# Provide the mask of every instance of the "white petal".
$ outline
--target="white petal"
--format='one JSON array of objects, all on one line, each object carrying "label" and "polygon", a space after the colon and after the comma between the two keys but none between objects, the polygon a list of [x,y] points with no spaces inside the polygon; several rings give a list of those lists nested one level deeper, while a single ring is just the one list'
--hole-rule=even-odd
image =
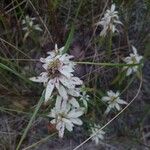
[{"label": "white petal", "polygon": [[78,102],[75,98],[71,98],[69,101],[70,104],[75,107],[78,108],[80,107]]},{"label": "white petal", "polygon": [[65,127],[64,122],[59,122],[56,126],[56,128],[59,132],[59,137],[62,138],[64,134]]},{"label": "white petal", "polygon": [[111,108],[112,107],[108,106],[105,112],[105,114],[108,114],[110,112]]},{"label": "white petal", "polygon": [[55,108],[53,108],[48,116],[48,117],[55,118],[56,117],[56,113]]},{"label": "white petal", "polygon": [[53,108],[48,116],[48,117],[55,118],[56,116],[56,112],[55,108]]},{"label": "white petal", "polygon": [[115,95],[115,97],[119,97],[120,94],[118,90]]},{"label": "white petal", "polygon": [[41,66],[46,70],[48,69],[48,64],[46,63]]},{"label": "white petal", "polygon": [[54,119],[49,122],[52,124],[56,124],[56,119]]},{"label": "white petal", "polygon": [[133,69],[129,68],[128,67],[126,75],[129,76],[131,73],[132,75],[132,70]]},{"label": "white petal", "polygon": [[56,43],[55,45],[55,51],[57,52],[58,51],[58,47]]},{"label": "white petal", "polygon": [[60,95],[60,97],[61,95],[63,99],[66,100],[68,99],[68,96],[65,88],[61,85],[58,85],[60,86],[55,88],[57,88]]},{"label": "white petal", "polygon": [[35,30],[42,31],[43,31],[40,27],[39,25],[34,25]]},{"label": "white petal", "polygon": [[25,31],[29,29],[27,27],[23,27],[23,28],[21,29]]},{"label": "white petal", "polygon": [[70,78],[72,75],[71,71],[72,72],[75,70],[71,69],[73,68],[67,65],[64,66],[63,66],[59,68],[59,72],[68,78]]},{"label": "white petal", "polygon": [[73,124],[70,124],[66,123],[65,125],[67,130],[71,132],[73,129]]},{"label": "white petal", "polygon": [[67,101],[62,99],[61,102],[61,108],[60,108],[63,113],[67,112],[66,113],[70,110],[70,108],[68,104],[67,106]]},{"label": "white petal", "polygon": [[131,57],[127,57],[123,59],[125,63],[126,62],[127,63],[131,61]]},{"label": "white petal", "polygon": [[75,87],[72,83],[71,81],[70,83],[70,79],[65,78],[67,77],[61,76],[59,79],[61,83],[69,89],[71,88],[71,89]]},{"label": "white petal", "polygon": [[99,143],[99,138],[95,136],[94,139],[96,145],[100,144]]},{"label": "white petal", "polygon": [[102,96],[102,101],[106,102],[111,100],[110,97],[106,96],[104,96],[103,98]]},{"label": "white petal", "polygon": [[133,52],[136,56],[137,54],[137,50],[133,45],[132,47]]},{"label": "white petal", "polygon": [[107,92],[107,94],[110,98],[111,97],[115,96],[114,92],[111,90]]},{"label": "white petal", "polygon": [[74,126],[71,121],[65,118],[62,118],[63,123],[64,122],[67,129],[67,130],[72,131],[73,130],[73,126]]},{"label": "white petal", "polygon": [[132,67],[133,72],[137,72],[138,70],[138,66],[133,66],[135,67]]},{"label": "white petal", "polygon": [[74,119],[74,118],[69,119],[75,124],[78,125],[82,125],[83,123],[81,119],[77,118]]},{"label": "white petal", "polygon": [[62,53],[64,49],[64,45],[63,47],[59,48],[59,52]]},{"label": "white petal", "polygon": [[78,92],[76,89],[70,89],[66,91],[68,92],[67,93],[72,96],[76,97],[80,96],[79,90]]},{"label": "white petal", "polygon": [[112,13],[115,9],[115,4],[112,4],[111,9]]},{"label": "white petal", "polygon": [[84,82],[77,77],[72,77],[71,79],[73,84],[78,85],[82,85],[83,83]]},{"label": "white petal", "polygon": [[120,104],[127,104],[127,102],[123,100],[119,99],[117,102]]},{"label": "white petal", "polygon": [[86,100],[83,100],[83,105],[84,103],[85,108],[88,108],[88,104]]},{"label": "white petal", "polygon": [[97,135],[99,139],[103,140],[104,138],[104,137],[101,133]]},{"label": "white petal", "polygon": [[61,109],[62,97],[61,98],[58,94],[57,96],[56,100],[55,105],[56,110],[60,110]]},{"label": "white petal", "polygon": [[71,118],[76,118],[80,116],[84,113],[82,110],[74,110],[76,109],[73,110],[68,113],[68,117]]},{"label": "white petal", "polygon": [[38,77],[33,77],[29,78],[31,81],[36,82],[47,82],[47,78],[43,76],[36,76]]},{"label": "white petal", "polygon": [[122,24],[122,22],[118,20],[115,20],[114,23],[118,24]]},{"label": "white petal", "polygon": [[120,108],[121,110],[121,108],[117,102],[115,106],[119,112]]},{"label": "white petal", "polygon": [[47,85],[46,88],[45,97],[45,101],[46,103],[49,99],[51,95],[54,88],[54,83],[50,82],[52,81],[50,80]]},{"label": "white petal", "polygon": [[113,24],[110,28],[113,33],[114,33],[116,29],[114,25]]},{"label": "white petal", "polygon": [[73,62],[69,60],[75,56],[69,55],[65,53],[66,54],[61,55],[60,59],[64,64],[68,64],[69,65],[70,63],[74,63]]}]

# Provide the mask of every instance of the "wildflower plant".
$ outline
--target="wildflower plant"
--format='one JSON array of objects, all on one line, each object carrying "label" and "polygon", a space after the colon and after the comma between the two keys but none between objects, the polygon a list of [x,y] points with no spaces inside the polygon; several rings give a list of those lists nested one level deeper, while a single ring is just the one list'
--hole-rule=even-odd
[{"label": "wildflower plant", "polygon": [[34,17],[29,17],[28,15],[24,17],[26,18],[22,20],[22,26],[24,27],[21,29],[27,32],[31,32],[33,30],[39,31],[43,31],[40,26],[39,24],[34,24],[34,21],[37,19]]},{"label": "wildflower plant", "polygon": [[[29,78],[31,81],[43,84],[44,88],[43,93],[44,100],[43,101],[47,108],[46,111],[46,115],[49,119],[49,123],[53,125],[56,129],[60,138],[63,138],[66,131],[72,132],[75,127],[78,126],[87,125],[86,127],[91,133],[87,136],[91,136],[92,141],[96,144],[100,144],[104,140],[105,132],[101,129],[101,125],[95,123],[106,117],[114,110],[121,111],[123,107],[129,104],[122,95],[123,88],[127,85],[122,85],[123,81],[126,77],[139,71],[139,67],[143,58],[137,53],[137,49],[133,46],[132,47],[133,52],[123,59],[119,57],[124,56],[123,52],[118,47],[118,51],[121,55],[110,62],[103,62],[103,58],[109,59],[112,53],[111,52],[108,58],[105,52],[95,50],[95,59],[93,62],[93,56],[90,56],[87,58],[88,62],[80,62],[87,65],[87,67],[96,65],[98,66],[103,66],[100,68],[92,67],[96,70],[91,69],[92,75],[96,72],[96,80],[95,77],[90,81],[91,77],[87,70],[87,72],[89,81],[85,76],[85,80],[81,80],[79,77],[75,76],[75,68],[76,64],[73,60],[74,56],[69,54],[64,51],[65,47],[58,48],[56,43],[54,49],[47,52],[47,56],[39,59],[40,63],[42,63],[42,70],[40,74],[36,76]],[[90,49],[94,44],[96,48],[102,48],[107,45],[112,51],[112,44],[113,40],[112,33],[119,32],[116,25],[120,25],[124,24],[119,20],[118,10],[117,12],[115,4],[112,4],[109,10],[108,8],[100,21],[95,24],[98,26],[102,26],[102,30],[99,38],[103,40],[110,34],[110,39],[106,39],[106,43],[100,42],[98,47],[95,38],[91,38],[87,50],[86,48],[88,54],[88,48]],[[103,69],[105,66],[112,67],[117,67],[118,70],[116,70],[115,75],[112,73],[115,80],[111,79],[117,84],[121,78],[123,80],[119,83],[119,87],[111,85],[112,90],[108,90],[110,85],[104,85],[104,87],[99,86],[99,85],[100,77],[103,76],[103,70],[98,76],[99,69]],[[33,31],[37,31],[41,32],[43,31],[39,24],[35,24],[36,18],[26,17],[22,21],[22,29],[25,33],[25,38]],[[73,35],[74,29],[71,29],[71,34],[70,32],[69,38],[66,43],[67,47],[71,37]],[[116,57],[116,52],[110,51],[115,53],[111,58]],[[124,63],[120,65],[120,60]],[[103,107],[105,103],[106,109]],[[93,80],[95,85],[93,87]],[[90,87],[86,88],[85,85]],[[121,69],[121,72],[117,71]],[[96,42],[93,44],[92,42]],[[115,42],[113,45],[115,46]],[[104,53],[104,57],[102,56]]]},{"label": "wildflower plant", "polygon": [[139,55],[138,56],[137,50],[133,45],[132,47],[133,53],[130,53],[130,55],[122,60],[127,64],[132,65],[136,64],[134,65],[136,66],[126,66],[122,69],[125,70],[126,70],[126,76],[128,76],[132,74],[137,72],[139,69],[139,64],[140,64],[143,57]]},{"label": "wildflower plant", "polygon": [[42,32],[43,31],[39,24],[35,24],[36,18],[34,17],[29,17],[28,15],[26,16],[25,17],[22,21],[21,24],[22,22],[22,29],[25,33],[23,41],[24,40],[25,42],[26,39],[30,34],[31,33],[34,31]]},{"label": "wildflower plant", "polygon": [[46,70],[40,74],[41,75],[36,77],[32,77],[29,79],[35,82],[43,83],[45,87],[45,100],[44,98],[45,103],[49,101],[51,97],[55,97],[56,99],[55,107],[51,110],[51,112],[48,116],[54,119],[50,122],[53,124],[56,124],[56,129],[57,129],[59,133],[59,137],[63,137],[65,128],[69,131],[72,131],[74,124],[81,125],[82,121],[77,117],[80,117],[84,112],[84,108],[81,108],[77,100],[78,97],[81,97],[80,91],[81,91],[79,87],[78,88],[75,86],[79,86],[83,84],[83,81],[73,75],[75,63],[70,60],[71,58],[72,60],[73,56],[66,54],[68,53],[63,54],[64,47],[63,47],[59,49],[58,48],[56,43],[54,51],[52,51],[48,52],[48,56],[46,58],[42,58],[39,60],[43,63],[42,67]]},{"label": "wildflower plant", "polygon": [[102,101],[107,103],[108,104],[107,108],[105,112],[107,115],[109,113],[111,109],[116,108],[118,111],[122,109],[121,108],[120,105],[125,104],[126,106],[127,102],[126,102],[120,98],[120,94],[121,93],[117,92],[116,93],[110,90],[111,91],[107,91],[107,96],[102,97]]},{"label": "wildflower plant", "polygon": [[73,129],[74,125],[82,125],[82,120],[77,117],[81,117],[79,116],[83,115],[84,111],[80,108],[76,109],[75,108],[71,108],[71,106],[67,103],[68,102],[64,100],[59,96],[57,96],[56,103],[55,102],[55,107],[53,108],[48,116],[48,117],[53,118],[50,122],[55,125],[56,125],[56,129],[57,129],[59,133],[59,137],[62,138],[64,135],[65,128],[66,129],[71,132]]},{"label": "wildflower plant", "polygon": [[[64,47],[58,48],[56,43],[54,50],[47,52],[48,56],[44,58],[40,58],[40,61],[44,70],[40,75],[35,77],[31,77],[30,80],[36,82],[43,83],[45,88],[44,99],[44,103],[51,102],[53,98],[55,103],[54,107],[49,106],[51,109],[47,116],[50,118],[50,123],[53,124],[58,132],[58,136],[62,139],[66,130],[71,132],[76,125],[81,126],[84,122],[79,118],[88,113],[89,103],[93,103],[90,97],[87,93],[86,89],[82,80],[74,75],[75,67],[76,64],[72,61],[73,56],[66,53],[64,53]],[[98,25],[102,25],[103,29],[100,35],[105,37],[109,32],[113,33],[117,31],[116,26],[118,24],[123,24],[119,20],[118,13],[115,9],[115,4],[112,4],[111,9],[106,11],[101,21],[96,24]],[[104,114],[107,114],[115,108],[118,112],[122,109],[121,105],[127,105],[128,103],[122,99],[121,100],[121,95],[118,91],[116,92],[109,90],[106,95],[101,97],[101,102],[106,103],[107,107]],[[105,131],[100,130],[101,126],[94,123],[92,127],[89,127],[91,133],[90,135],[95,143],[99,144],[104,138]],[[128,56],[122,60],[128,65],[134,64],[138,64],[141,62],[142,56],[139,56],[135,47],[132,45],[133,53]],[[126,76],[130,75],[138,70],[138,66],[124,66],[123,69],[127,71]],[[92,122],[94,120],[94,118],[91,118]]]},{"label": "wildflower plant", "polygon": [[118,32],[117,28],[116,27],[117,24],[122,24],[122,23],[119,19],[118,15],[118,11],[115,10],[115,4],[112,4],[110,9],[107,9],[105,13],[103,18],[98,22],[97,21],[96,25],[100,25],[103,26],[103,30],[101,31],[100,36],[102,36],[104,37],[108,34],[106,33],[113,32],[111,33]]},{"label": "wildflower plant", "polygon": [[91,131],[92,141],[94,141],[96,145],[100,144],[103,139],[104,141],[104,137],[105,133],[103,130],[99,130],[101,129],[101,126],[97,124],[93,124],[95,125],[91,126],[90,131]]},{"label": "wildflower plant", "polygon": [[55,50],[51,52],[48,52],[49,56],[45,58],[41,58],[40,61],[44,64],[42,65],[45,70],[45,72],[43,72],[37,77],[33,77],[29,79],[35,82],[42,82],[46,87],[45,98],[45,102],[47,102],[50,98],[52,94],[54,91],[55,90],[62,96],[64,100],[67,100],[68,98],[68,94],[74,96],[74,95],[78,96],[79,95],[77,90],[75,88],[76,85],[82,85],[82,81],[77,77],[76,77],[73,75],[74,69],[75,64],[71,61],[69,60],[74,57],[73,56],[66,54],[61,54],[64,48],[65,47],[63,47],[59,49],[57,47],[57,43],[55,46]]}]

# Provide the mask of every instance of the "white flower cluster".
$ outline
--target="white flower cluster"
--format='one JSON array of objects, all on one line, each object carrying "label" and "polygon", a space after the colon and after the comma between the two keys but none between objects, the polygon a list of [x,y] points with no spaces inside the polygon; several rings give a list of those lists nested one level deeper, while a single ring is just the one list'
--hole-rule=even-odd
[{"label": "white flower cluster", "polygon": [[107,91],[107,96],[102,97],[102,101],[106,102],[108,105],[108,106],[105,112],[107,115],[109,113],[111,109],[116,108],[118,111],[121,110],[120,104],[127,104],[127,102],[123,101],[125,100],[120,99],[119,95],[121,94],[118,92],[116,92],[116,93],[110,90],[111,91]]},{"label": "white flower cluster", "polygon": [[58,49],[57,44],[55,46],[55,50],[53,51],[48,52],[48,56],[45,58],[41,58],[40,61],[44,64],[42,65],[46,72],[42,72],[39,77],[33,77],[29,79],[35,82],[39,82],[44,83],[45,88],[46,86],[45,93],[45,102],[46,102],[51,99],[52,96],[56,98],[56,102],[55,106],[51,111],[50,115],[48,116],[54,118],[51,122],[51,123],[56,125],[56,128],[59,132],[59,137],[63,137],[64,132],[65,128],[69,131],[72,131],[74,124],[81,125],[82,125],[82,121],[77,117],[79,117],[84,113],[84,109],[80,106],[77,100],[77,97],[81,97],[80,91],[81,91],[79,87],[75,87],[83,84],[83,82],[78,78],[73,75],[75,63],[70,60],[73,56],[66,54],[62,54],[64,49],[64,47]]},{"label": "white flower cluster", "polygon": [[[107,108],[105,112],[105,114],[107,114],[113,109],[117,109],[119,111],[121,110],[121,106],[119,105],[127,105],[127,102],[125,101],[120,98],[120,93],[117,91],[116,93],[111,90],[109,91],[107,91],[107,96],[103,96],[101,100],[107,104]],[[130,53],[130,56],[127,57],[123,59],[125,63],[129,65],[134,65],[132,66],[127,66],[123,67],[123,70],[127,71],[126,74],[126,76],[128,76],[135,72],[137,72],[139,68],[138,63],[139,65],[143,57],[139,55],[138,56],[137,50],[133,45],[132,47],[133,53]],[[100,131],[96,128],[91,128],[93,135],[95,131],[96,134],[97,133],[93,138],[91,139],[94,140],[97,145],[103,138],[103,134],[104,134],[102,130],[102,132],[98,132],[98,134],[97,131]]]},{"label": "white flower cluster", "polygon": [[101,127],[102,126],[95,124],[91,127],[91,135],[89,136],[92,136],[92,140],[94,141],[96,145],[98,145],[100,141],[104,139],[104,134],[106,133],[102,130],[101,129],[100,131]]},{"label": "white flower cluster", "polygon": [[39,24],[34,24],[34,22],[33,21],[37,19],[34,17],[32,18],[27,15],[26,17],[25,15],[25,19],[22,20],[22,26],[23,26],[22,30],[29,32],[33,30],[42,31],[42,29],[41,29]]},{"label": "white flower cluster", "polygon": [[119,11],[115,11],[115,4],[112,4],[111,8],[106,10],[106,13],[105,13],[103,18],[97,23],[95,24],[97,25],[101,25],[103,26],[103,30],[101,31],[100,36],[104,36],[105,37],[108,32],[110,32],[115,33],[113,32],[118,31],[116,27],[117,24],[123,24],[119,21],[118,12]]},{"label": "white flower cluster", "polygon": [[[82,89],[83,83],[78,77],[74,76],[74,70],[75,64],[72,60],[73,56],[63,52],[65,47],[58,49],[57,45],[56,43],[54,51],[47,52],[48,56],[45,58],[41,58],[40,60],[43,64],[44,71],[38,76],[29,79],[35,82],[43,83],[45,87],[45,97],[44,102],[47,103],[51,99],[55,99],[55,107],[51,109],[49,115],[47,116],[51,118],[50,123],[55,125],[58,132],[59,137],[63,138],[65,129],[69,131],[73,131],[73,127],[76,125],[82,125],[83,123],[80,118],[83,114],[87,112],[88,104],[90,98],[86,91]],[[111,32],[113,33],[117,31],[116,24],[123,24],[119,20],[118,13],[115,9],[115,4],[112,4],[111,8],[107,10],[102,19],[96,25],[103,25],[103,29],[99,35],[105,37],[107,33]],[[120,93],[116,91],[116,93],[111,90],[107,91],[107,95],[102,97],[102,101],[107,104],[107,108],[104,114],[108,114],[112,109],[116,109],[118,111],[122,110],[120,105],[127,105],[127,102],[120,98]],[[137,54],[137,49],[133,45],[132,48],[133,52],[127,57],[122,60],[129,66],[122,67],[126,72],[126,76],[128,76],[135,72],[137,72],[139,68],[138,63],[139,65],[143,57]],[[102,130],[100,125],[94,124],[91,128],[91,132],[92,140],[97,144],[104,139],[105,132]],[[38,24],[34,25],[33,20],[34,22],[35,18],[31,18],[27,15],[26,18],[22,21],[23,29],[28,32],[32,29],[42,31],[42,30]]]},{"label": "white flower cluster", "polygon": [[71,106],[67,104],[67,101],[65,101],[59,96],[57,96],[56,103],[55,102],[55,107],[53,108],[48,116],[52,118],[55,118],[50,121],[51,123],[56,125],[56,128],[59,132],[59,137],[63,138],[65,128],[69,131],[71,132],[73,130],[74,124],[78,125],[82,125],[82,120],[77,117],[81,117],[79,116],[83,115],[83,111],[80,107],[80,109],[71,108]]},{"label": "white flower cluster", "polygon": [[138,63],[139,65],[143,57],[139,55],[138,56],[137,50],[133,45],[132,47],[133,53],[130,53],[130,56],[129,56],[125,58],[124,57],[124,62],[129,65],[134,65],[135,63],[135,66],[126,66],[122,69],[125,70],[127,71],[126,74],[128,76],[135,72],[137,72],[139,68]]}]

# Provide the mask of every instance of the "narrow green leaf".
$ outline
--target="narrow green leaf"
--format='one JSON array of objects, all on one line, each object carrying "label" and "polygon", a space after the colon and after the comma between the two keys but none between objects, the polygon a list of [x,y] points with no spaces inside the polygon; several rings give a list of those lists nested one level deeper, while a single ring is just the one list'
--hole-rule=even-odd
[{"label": "narrow green leaf", "polygon": [[66,53],[68,50],[72,41],[74,33],[75,30],[74,25],[72,25],[71,30],[70,32],[66,43],[65,46],[63,53]]},{"label": "narrow green leaf", "polygon": [[71,29],[69,35],[67,39],[67,41],[65,45],[65,47],[63,51],[63,53],[66,53],[68,50],[72,41],[75,30],[75,28],[74,23],[76,19],[78,16],[80,9],[82,5],[83,0],[81,0],[76,12],[75,18],[72,24]]},{"label": "narrow green leaf", "polygon": [[1,63],[0,64],[0,68],[1,68],[10,72],[14,74],[25,81],[26,82],[32,84],[32,82],[17,72],[18,71],[13,70],[7,66]]}]

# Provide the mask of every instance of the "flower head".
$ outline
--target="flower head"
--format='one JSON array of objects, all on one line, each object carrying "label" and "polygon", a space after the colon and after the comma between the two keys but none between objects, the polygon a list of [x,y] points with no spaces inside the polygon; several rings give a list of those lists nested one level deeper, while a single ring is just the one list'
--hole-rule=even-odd
[{"label": "flower head", "polygon": [[114,32],[119,30],[116,29],[116,25],[119,24],[123,24],[119,21],[118,12],[119,11],[115,11],[115,4],[112,4],[111,8],[105,11],[107,12],[105,13],[103,19],[102,17],[101,21],[100,21],[95,25],[101,25],[103,26],[103,30],[101,31],[100,36],[106,36],[106,34],[110,31],[114,33]]},{"label": "flower head", "polygon": [[93,128],[92,126],[91,129],[91,133],[92,131],[91,136],[93,136],[92,139],[96,144],[96,145],[99,144],[100,141],[104,139],[104,134],[106,133],[102,130],[100,130],[101,126],[99,125],[94,124]]},{"label": "flower head", "polygon": [[45,102],[47,102],[51,96],[53,91],[54,91],[54,88],[60,96],[65,100],[69,99],[68,98],[68,95],[72,95],[75,96],[73,94],[79,95],[77,91],[75,89],[76,85],[81,85],[82,83],[82,81],[77,77],[76,77],[73,75],[74,69],[75,64],[71,61],[69,60],[74,57],[73,56],[66,54],[62,54],[64,47],[63,47],[59,49],[58,50],[57,45],[55,45],[55,50],[50,52],[48,52],[49,56],[45,58],[41,58],[40,61],[44,64],[42,65],[45,70],[45,72],[43,72],[37,77],[33,77],[29,79],[35,82],[42,82],[46,86],[45,97]]},{"label": "flower head", "polygon": [[50,121],[51,123],[56,125],[56,129],[57,129],[59,133],[59,137],[61,137],[62,138],[64,134],[65,129],[66,129],[71,132],[73,129],[74,125],[82,125],[82,123],[81,119],[78,118],[82,115],[83,115],[83,110],[81,108],[75,109],[71,109],[70,105],[67,105],[69,104],[65,102],[67,101],[62,100],[60,96],[57,96],[55,107],[53,108],[48,116],[51,118],[54,118]]},{"label": "flower head", "polygon": [[34,24],[34,22],[32,21],[36,20],[36,18],[32,18],[27,15],[25,18],[25,19],[22,20],[23,29],[22,27],[23,30],[28,32],[32,30],[42,31],[42,29],[41,29],[39,24]]},{"label": "flower head", "polygon": [[109,111],[113,108],[115,108],[119,111],[121,109],[120,104],[127,104],[127,102],[123,101],[125,100],[120,99],[119,95],[121,94],[118,92],[114,93],[114,92],[110,90],[110,91],[107,92],[107,96],[102,97],[102,101],[106,102],[108,105],[108,106],[105,112],[106,114],[110,112]]},{"label": "flower head", "polygon": [[[130,53],[130,56],[129,56],[125,58],[124,59],[123,61],[127,64],[139,64],[141,61],[143,57],[139,55],[138,56],[137,50],[133,45],[132,47],[133,53]],[[128,66],[130,67],[126,66],[122,69],[127,70],[126,75],[128,76],[132,74],[133,73],[138,71],[138,67],[140,66]]]}]

